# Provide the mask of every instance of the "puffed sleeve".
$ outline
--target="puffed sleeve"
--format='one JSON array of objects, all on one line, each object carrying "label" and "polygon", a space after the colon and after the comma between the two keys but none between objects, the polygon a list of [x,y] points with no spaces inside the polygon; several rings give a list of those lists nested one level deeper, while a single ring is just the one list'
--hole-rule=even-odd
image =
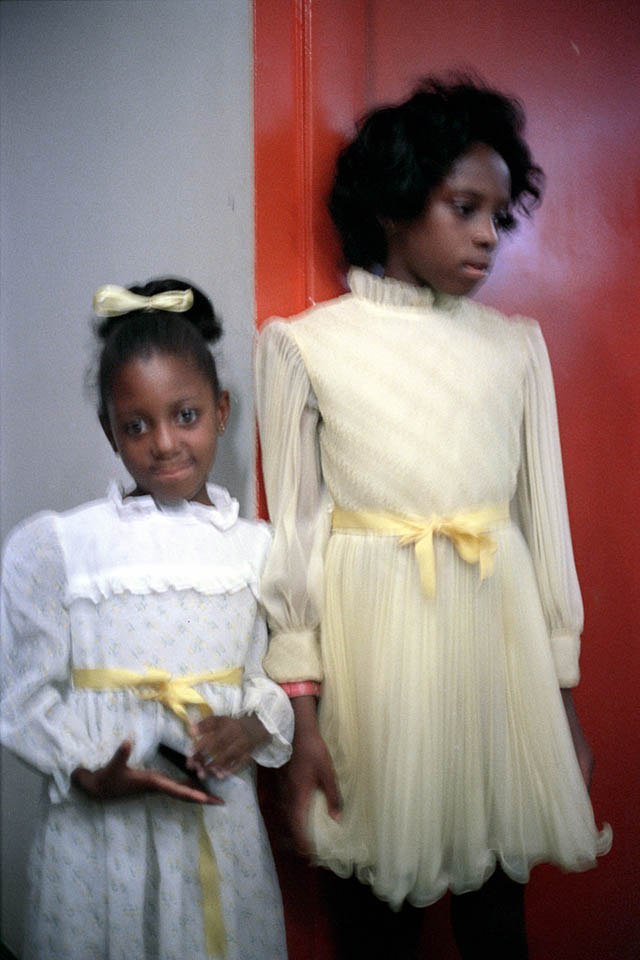
[{"label": "puffed sleeve", "polygon": [[87,730],[69,704],[70,682],[70,629],[68,612],[64,602],[66,578],[62,553],[57,534],[54,514],[41,514],[14,530],[7,542],[3,564],[1,605],[0,739],[4,745],[43,773],[53,778],[51,793],[53,800],[64,799],[69,792],[71,772],[92,756]]},{"label": "puffed sleeve", "polygon": [[546,346],[539,326],[531,321],[522,323],[526,358],[522,462],[518,481],[517,505],[524,534],[532,556],[558,680],[561,687],[574,687],[579,682],[579,665],[580,637],[583,621],[583,609],[573,556],[564,483],[553,380]]},{"label": "puffed sleeve", "polygon": [[319,411],[301,355],[286,323],[277,321],[270,324],[259,338],[256,357],[257,408],[263,459],[262,463],[269,510],[275,532],[273,545],[262,581],[262,597],[272,635],[264,667],[277,682],[323,679],[318,633],[323,585],[323,556],[329,533],[330,515],[328,494],[322,478],[318,442]]}]

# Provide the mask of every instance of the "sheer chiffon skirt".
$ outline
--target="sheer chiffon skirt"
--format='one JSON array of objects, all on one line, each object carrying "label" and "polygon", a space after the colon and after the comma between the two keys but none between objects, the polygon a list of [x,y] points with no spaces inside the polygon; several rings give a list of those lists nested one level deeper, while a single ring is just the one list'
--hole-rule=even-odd
[{"label": "sheer chiffon skirt", "polygon": [[333,533],[325,557],[325,604],[322,639],[325,676],[319,721],[335,765],[344,806],[340,823],[329,819],[323,794],[315,795],[308,830],[318,861],[344,877],[354,872],[394,907],[406,899],[421,907],[441,897],[448,888],[457,894],[481,887],[498,863],[512,879],[525,883],[535,862],[552,862],[569,871],[587,870],[610,845],[610,829],[598,831],[576,758],[558,686],[529,552],[518,529],[510,524],[500,530],[493,577],[480,582],[477,567],[461,561],[448,541],[436,537],[436,596],[432,599],[423,595],[413,549],[399,546],[397,539],[369,534]]}]

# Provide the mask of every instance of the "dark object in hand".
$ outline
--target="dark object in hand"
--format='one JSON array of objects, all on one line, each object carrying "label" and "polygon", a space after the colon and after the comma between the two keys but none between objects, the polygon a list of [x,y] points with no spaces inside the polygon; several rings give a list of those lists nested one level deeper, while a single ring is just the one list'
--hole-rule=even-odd
[{"label": "dark object in hand", "polygon": [[186,755],[161,742],[158,747],[158,753],[181,772],[185,776],[186,776],[191,784],[195,785],[201,790],[207,793],[210,793],[206,786],[205,782],[201,781],[192,770],[187,767],[187,759]]}]

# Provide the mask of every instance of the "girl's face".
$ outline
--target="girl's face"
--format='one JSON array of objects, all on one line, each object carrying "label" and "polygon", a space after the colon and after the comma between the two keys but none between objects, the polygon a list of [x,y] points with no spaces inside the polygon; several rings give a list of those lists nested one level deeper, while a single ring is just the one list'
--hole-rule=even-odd
[{"label": "girl's face", "polygon": [[509,208],[511,183],[509,170],[503,158],[486,144],[476,143],[456,161],[446,177],[433,191],[422,214],[415,220],[408,223],[390,223],[385,226],[388,246],[388,257],[384,268],[386,276],[421,286],[427,285],[437,292],[457,295],[470,294],[488,275],[492,265],[502,223]]},{"label": "girl's face", "polygon": [[179,356],[154,353],[149,356],[133,358],[121,367],[114,381],[108,408],[108,422],[102,424],[109,441],[136,483],[135,495],[149,494],[161,502],[191,500],[210,505],[205,484],[215,459],[218,434],[224,430],[229,412],[229,396],[223,391],[216,401],[211,383],[191,361]]}]

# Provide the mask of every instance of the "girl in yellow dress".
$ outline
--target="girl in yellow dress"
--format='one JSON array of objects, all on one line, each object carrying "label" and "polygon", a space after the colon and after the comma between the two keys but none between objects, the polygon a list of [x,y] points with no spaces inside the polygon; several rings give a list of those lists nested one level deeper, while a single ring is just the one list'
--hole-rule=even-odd
[{"label": "girl in yellow dress", "polygon": [[[406,103],[372,112],[339,158],[330,207],[349,264],[348,293],[288,321],[270,322],[259,340],[257,360],[258,405],[266,488],[275,539],[262,584],[272,632],[266,670],[292,694],[297,725],[290,771],[293,825],[299,846],[340,878],[353,875],[393,908],[428,905],[452,890],[456,937],[463,956],[527,956],[521,893],[535,862],[552,862],[567,870],[585,870],[608,847],[608,833],[597,832],[587,791],[592,759],[573,707],[571,689],[577,682],[582,609],[571,549],[551,372],[540,328],[533,321],[506,317],[467,298],[491,271],[501,234],[539,201],[543,178],[522,137],[524,117],[517,102],[464,79],[449,85],[428,80]],[[399,950],[408,922],[359,921],[345,884],[335,901],[345,906],[343,956],[414,956],[418,923]]]}]

